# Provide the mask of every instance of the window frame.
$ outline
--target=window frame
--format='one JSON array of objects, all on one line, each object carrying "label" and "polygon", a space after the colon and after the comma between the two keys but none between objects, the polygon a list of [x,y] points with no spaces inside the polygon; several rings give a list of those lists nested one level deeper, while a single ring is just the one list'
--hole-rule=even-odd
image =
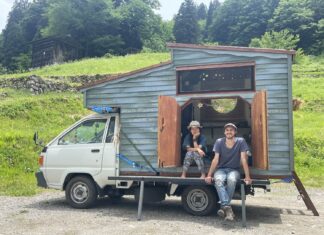
[{"label": "window frame", "polygon": [[[256,81],[256,65],[255,61],[245,61],[247,62],[230,63],[212,64],[204,65],[184,66],[176,67],[176,95],[180,95],[201,94],[211,94],[224,93],[251,92],[255,92],[256,90],[255,83],[256,85],[255,79]],[[232,68],[243,67],[250,67],[248,66],[253,66],[253,70],[252,75],[253,75],[252,82],[252,88],[248,90],[231,90],[209,91],[204,91],[180,92],[180,73],[178,72],[185,71],[189,71],[200,70],[207,69],[205,70],[212,69]]]},{"label": "window frame", "polygon": [[108,120],[107,119],[105,135],[103,139],[104,144],[109,144],[113,143],[113,139],[112,137],[112,141],[111,142],[107,142],[107,138],[109,134],[109,129],[111,122],[112,118],[114,118],[114,126],[113,137],[114,137],[116,134],[116,130],[117,116],[110,116]]},{"label": "window frame", "polygon": [[[104,137],[107,133],[107,123],[109,126],[110,120],[110,118],[94,118],[92,119],[87,119],[80,121],[77,125],[73,126],[67,131],[60,136],[57,140],[57,145],[62,146],[67,146],[80,145],[95,144],[99,144],[104,143]],[[83,124],[86,122],[91,121],[97,121],[99,120],[106,120],[105,127],[104,126],[104,131],[103,135],[101,139],[101,142],[91,143],[83,143],[67,144],[63,144],[59,142],[65,137],[65,136],[69,134],[73,131],[78,128]]]}]

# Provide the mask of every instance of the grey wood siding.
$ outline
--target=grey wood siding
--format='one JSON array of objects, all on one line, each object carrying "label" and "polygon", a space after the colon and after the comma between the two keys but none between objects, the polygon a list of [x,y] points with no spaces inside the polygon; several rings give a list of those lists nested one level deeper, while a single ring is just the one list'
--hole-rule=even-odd
[{"label": "grey wood siding", "polygon": [[[291,55],[255,52],[224,51],[204,49],[184,49],[178,48],[172,50],[172,64],[138,74],[113,81],[86,90],[85,102],[86,106],[95,105],[102,105],[117,106],[121,108],[121,123],[122,129],[126,134],[147,158],[157,167],[157,129],[158,95],[174,96],[181,106],[188,100],[193,97],[220,97],[238,95],[250,102],[254,95],[254,91],[248,92],[236,92],[205,94],[176,95],[176,73],[175,69],[177,66],[194,65],[200,65],[254,61],[256,65],[255,71],[256,77],[256,90],[267,90],[268,98],[268,123],[269,145],[269,170],[260,172],[261,174],[278,175],[290,175],[293,167],[292,135],[291,102]],[[137,153],[132,145],[122,135],[121,142],[120,152],[130,158],[136,161],[142,161],[141,157]],[[121,161],[121,167],[130,167],[125,165]],[[254,173],[258,173],[257,169]]]}]

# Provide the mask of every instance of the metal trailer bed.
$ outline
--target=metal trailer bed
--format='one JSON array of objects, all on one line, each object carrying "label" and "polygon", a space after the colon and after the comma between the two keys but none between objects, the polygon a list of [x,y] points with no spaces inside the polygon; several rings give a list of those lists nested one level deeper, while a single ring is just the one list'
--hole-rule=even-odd
[{"label": "metal trailer bed", "polygon": [[[142,217],[143,200],[144,190],[144,183],[147,182],[153,183],[158,182],[173,184],[182,185],[206,185],[205,179],[195,178],[186,178],[174,177],[154,176],[113,176],[107,178],[110,180],[117,180],[134,181],[140,183],[140,191],[138,205],[138,209],[137,220],[141,221]],[[245,187],[246,185],[243,179],[241,179],[240,184],[241,199],[242,211],[242,226],[246,228],[246,203],[245,205],[246,196]],[[268,180],[252,179],[252,187],[256,187],[260,186],[266,188],[270,185],[270,181]]]}]

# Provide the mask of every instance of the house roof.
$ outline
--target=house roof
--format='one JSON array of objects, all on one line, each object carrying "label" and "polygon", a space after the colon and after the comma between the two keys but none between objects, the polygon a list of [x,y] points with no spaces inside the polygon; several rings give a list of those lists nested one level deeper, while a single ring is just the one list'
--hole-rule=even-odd
[{"label": "house roof", "polygon": [[107,75],[107,77],[103,79],[92,82],[78,87],[78,90],[85,90],[90,88],[107,82],[112,81],[130,76],[143,72],[149,71],[150,70],[168,65],[172,63],[172,61],[168,60],[170,61],[162,62],[161,62],[158,64],[153,65],[139,69],[135,70],[125,73],[115,74],[111,75]]},{"label": "house roof", "polygon": [[[296,51],[292,50],[275,49],[261,48],[238,47],[236,46],[216,46],[202,45],[194,44],[174,43],[167,43],[168,48],[177,48],[200,49],[217,50],[224,51],[231,51],[250,52],[269,53],[294,55]],[[173,62],[171,61],[165,61],[167,62],[162,62],[158,64],[153,65],[125,73],[109,75],[108,74],[106,78],[89,83],[78,87],[78,90],[86,90],[90,88],[107,82],[112,81],[130,76],[143,72],[144,72],[170,64]]]},{"label": "house roof", "polygon": [[239,47],[235,46],[217,46],[203,45],[193,44],[175,43],[167,43],[168,48],[180,48],[199,49],[219,50],[228,51],[232,51],[251,52],[255,52],[281,54],[286,54],[293,55],[297,52],[293,50],[276,49],[264,48]]}]

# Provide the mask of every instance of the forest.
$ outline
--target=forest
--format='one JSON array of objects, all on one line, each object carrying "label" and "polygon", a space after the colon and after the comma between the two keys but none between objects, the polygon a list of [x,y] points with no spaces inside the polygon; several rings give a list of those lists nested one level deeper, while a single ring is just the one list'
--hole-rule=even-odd
[{"label": "forest", "polygon": [[222,2],[215,0],[211,0],[208,6],[203,3],[198,5],[192,0],[184,0],[175,16],[169,21],[163,20],[157,12],[160,6],[159,0],[16,0],[9,14],[6,27],[2,31],[0,35],[0,74],[27,71],[31,66],[32,53],[31,46],[33,42],[46,38],[54,38],[71,43],[77,47],[79,52],[79,59],[96,57],[131,54],[141,52],[166,52],[166,42],[193,43],[212,45],[224,45],[292,49],[308,55],[319,55],[324,53],[324,1],[320,0],[226,0]]}]

